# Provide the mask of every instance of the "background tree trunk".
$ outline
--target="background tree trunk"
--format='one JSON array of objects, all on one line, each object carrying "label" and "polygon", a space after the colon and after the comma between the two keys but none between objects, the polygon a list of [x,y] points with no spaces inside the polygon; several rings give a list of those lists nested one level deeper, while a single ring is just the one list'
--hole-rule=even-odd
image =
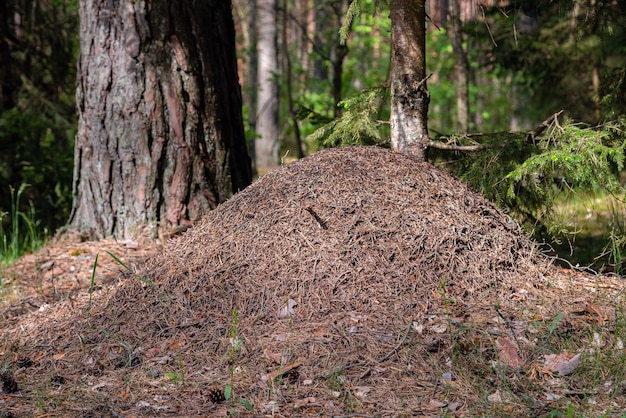
[{"label": "background tree trunk", "polygon": [[[348,48],[347,43],[342,43],[339,34],[335,31],[330,48],[330,59],[332,70],[332,87],[334,104],[333,117],[338,118],[341,113],[341,109],[338,105],[343,98],[343,71],[344,62],[348,53]],[[332,6],[336,21],[340,22],[347,12],[348,2],[344,0],[340,0],[332,2]]]},{"label": "background tree trunk", "polygon": [[391,88],[391,140],[392,148],[398,151],[409,154],[420,160],[427,161],[427,145],[429,141],[427,122],[428,107],[430,98],[426,85],[425,44],[425,0],[393,0],[391,12],[392,42],[391,72],[390,76]]},{"label": "background tree trunk", "polygon": [[17,87],[18,79],[15,74],[14,67],[7,64],[12,61],[9,43],[10,39],[14,39],[12,27],[10,20],[14,19],[13,2],[5,0],[0,3],[0,62],[4,63],[0,67],[0,109],[7,109],[14,106],[14,91]]},{"label": "background tree trunk", "polygon": [[241,111],[241,94],[237,79],[233,24],[230,1],[208,2],[178,0],[149,2],[139,1],[79,1],[80,27],[80,53],[78,67],[77,103],[79,123],[76,141],[73,192],[74,199],[70,225],[80,230],[88,230],[97,237],[112,236],[123,238],[131,237],[145,226],[171,228],[195,221],[239,189],[246,187],[251,181],[250,163],[245,144]]},{"label": "background tree trunk", "polygon": [[256,129],[260,137],[255,140],[256,166],[262,168],[277,166],[279,162],[278,93],[276,78],[278,71],[277,30],[277,0],[258,0],[257,4],[258,42],[258,97]]},{"label": "background tree trunk", "polygon": [[289,21],[289,17],[290,9],[288,0],[283,0],[281,5],[282,11],[282,43],[284,51],[283,58],[283,76],[286,86],[286,93],[288,105],[289,116],[292,126],[296,149],[296,155],[299,160],[305,156],[303,143],[300,131],[299,122],[297,115],[294,97],[293,80],[293,67],[291,55],[293,53],[290,42],[290,38],[288,32],[290,28]]},{"label": "background tree trunk", "polygon": [[[248,35],[243,47],[248,60],[244,60],[245,81],[244,86],[244,104],[247,108],[247,126],[248,132],[256,133],[257,105],[258,58],[257,53],[257,0],[247,0],[247,19],[240,24],[245,28],[242,32]],[[256,162],[255,137],[249,135],[248,142],[248,152],[251,157],[252,163],[252,173],[257,174]]]},{"label": "background tree trunk", "polygon": [[470,69],[466,51],[463,46],[462,24],[461,21],[459,4],[458,0],[449,0],[449,30],[451,42],[455,59],[454,69],[456,82],[457,126],[456,130],[460,132],[468,132],[470,119],[469,102],[469,79]]}]

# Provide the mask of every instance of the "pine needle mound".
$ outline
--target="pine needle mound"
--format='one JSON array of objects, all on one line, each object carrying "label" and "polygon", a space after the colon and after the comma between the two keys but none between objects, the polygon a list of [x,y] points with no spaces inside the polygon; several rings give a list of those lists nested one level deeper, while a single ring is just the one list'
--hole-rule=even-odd
[{"label": "pine needle mound", "polygon": [[[589,417],[626,410],[623,376],[624,283],[620,277],[593,276],[553,266],[510,218],[452,176],[389,150],[370,147],[328,149],[268,174],[209,214],[201,223],[166,244],[163,251],[142,262],[150,244],[130,243],[142,252],[112,241],[86,243],[64,242],[31,257],[32,273],[21,269],[36,285],[42,259],[63,274],[51,277],[49,303],[16,315],[18,307],[38,300],[30,295],[4,309],[0,349],[0,416],[158,417],[256,416],[472,416],[517,417],[569,414],[572,409]],[[134,261],[141,263],[135,272],[125,268]],[[94,263],[99,253],[97,270],[78,263]]]},{"label": "pine needle mound", "polygon": [[408,400],[419,404],[421,386],[434,383],[432,356],[464,322],[483,323],[507,333],[506,325],[497,323],[496,304],[513,321],[521,308],[508,302],[532,299],[545,284],[544,274],[549,265],[513,220],[455,178],[435,168],[389,150],[373,147],[348,147],[325,150],[266,175],[209,214],[201,223],[171,242],[138,273],[142,280],[130,280],[91,318],[95,326],[115,331],[116,338],[135,348],[133,354],[147,361],[164,353],[183,364],[187,374],[195,374],[201,386],[221,388],[233,382],[236,391],[258,407],[272,402],[274,381],[297,370],[297,391],[282,394],[279,409],[308,397],[332,399],[329,379],[340,375],[344,386],[368,388],[367,402],[377,411],[394,408]]}]

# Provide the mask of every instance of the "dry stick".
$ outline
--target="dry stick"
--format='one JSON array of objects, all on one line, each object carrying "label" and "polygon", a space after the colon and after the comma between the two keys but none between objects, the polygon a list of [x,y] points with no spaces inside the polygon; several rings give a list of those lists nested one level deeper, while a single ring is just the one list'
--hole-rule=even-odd
[{"label": "dry stick", "polygon": [[328,229],[328,227],[325,221],[321,219],[317,213],[313,210],[311,206],[305,206],[304,208],[307,212],[311,214],[318,223],[322,229]]},{"label": "dry stick", "polygon": [[384,356],[378,360],[378,364],[383,362],[393,355],[393,354],[397,352],[401,345],[403,345],[407,338],[410,331],[411,325],[412,327],[413,321],[411,317],[403,338],[402,339],[391,351]]},{"label": "dry stick", "polygon": [[299,361],[295,361],[291,363],[283,366],[279,369],[262,376],[262,381],[271,381],[278,377],[286,374],[292,370],[301,366],[303,362]]},{"label": "dry stick", "polygon": [[493,148],[497,146],[504,148],[507,145],[503,143],[497,144],[489,144],[467,145],[460,145],[446,144],[441,142],[433,141],[429,141],[427,145],[429,148],[433,148],[445,150],[462,151],[477,151],[490,148]]},{"label": "dry stick", "polygon": [[622,294],[626,290],[626,286],[624,286],[619,292],[612,297],[614,300]]}]

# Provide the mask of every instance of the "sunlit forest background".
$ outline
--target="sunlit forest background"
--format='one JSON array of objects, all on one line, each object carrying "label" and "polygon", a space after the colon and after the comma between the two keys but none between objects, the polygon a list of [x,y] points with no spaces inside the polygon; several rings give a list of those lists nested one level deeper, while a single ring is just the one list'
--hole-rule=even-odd
[{"label": "sunlit forest background", "polygon": [[[427,43],[428,88],[430,92],[429,129],[432,138],[450,146],[433,149],[430,162],[459,176],[522,222],[529,232],[570,263],[620,271],[626,243],[626,209],[621,179],[625,136],[626,83],[626,2],[619,0],[548,1],[428,0]],[[264,51],[259,39],[259,12],[270,9],[275,29],[275,68],[273,72],[278,108],[275,123],[282,164],[325,147],[347,144],[388,145],[389,113],[387,85],[390,59],[389,2],[370,0],[255,0],[234,0],[233,15],[236,23],[239,76],[243,93],[245,128],[253,156],[258,120],[266,110],[258,108],[258,58]],[[73,142],[76,131],[75,99],[78,46],[78,0],[6,0],[0,4],[0,246],[3,253],[17,255],[41,243],[65,224],[72,207]],[[535,141],[535,133],[544,135],[542,141]]]}]

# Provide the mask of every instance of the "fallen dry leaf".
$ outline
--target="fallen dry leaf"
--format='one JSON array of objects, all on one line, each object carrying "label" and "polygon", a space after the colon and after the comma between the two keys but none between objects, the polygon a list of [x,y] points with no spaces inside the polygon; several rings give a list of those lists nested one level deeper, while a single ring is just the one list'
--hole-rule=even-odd
[{"label": "fallen dry leaf", "polygon": [[581,359],[581,354],[571,354],[566,351],[559,354],[550,354],[545,356],[544,367],[548,370],[554,373],[557,373],[561,376],[570,375],[580,363]]},{"label": "fallen dry leaf", "polygon": [[513,368],[519,369],[524,363],[519,354],[517,345],[514,342],[507,338],[501,337],[496,338],[496,346],[498,350],[498,357],[500,361]]},{"label": "fallen dry leaf", "polygon": [[502,400],[501,395],[499,390],[495,390],[497,391],[487,397],[488,401],[492,403],[498,403],[502,402]]},{"label": "fallen dry leaf", "polygon": [[447,404],[443,402],[433,399],[432,398],[429,402],[430,405],[436,408],[442,408],[446,406]]},{"label": "fallen dry leaf", "polygon": [[614,324],[616,320],[616,311],[614,307],[606,306],[590,305],[587,306],[587,312],[593,316],[595,316],[596,321],[599,325],[606,324]]},{"label": "fallen dry leaf", "polygon": [[447,330],[447,325],[443,324],[438,324],[440,325],[435,325],[430,327],[430,330],[435,333],[445,333]]},{"label": "fallen dry leaf", "polygon": [[356,386],[353,388],[353,392],[356,397],[362,400],[363,399],[367,396],[367,393],[369,393],[371,389],[367,386]]},{"label": "fallen dry leaf", "polygon": [[277,316],[278,316],[278,319],[283,319],[288,318],[294,315],[295,313],[294,307],[297,306],[297,302],[293,299],[289,298],[287,302],[287,305],[282,308],[279,312]]},{"label": "fallen dry leaf", "polygon": [[292,404],[293,409],[297,409],[302,407],[308,404],[314,403],[316,402],[316,398],[314,397],[308,397],[303,399],[297,400]]},{"label": "fallen dry leaf", "polygon": [[279,352],[273,352],[266,348],[263,352],[263,354],[264,358],[277,364],[284,364],[288,363],[290,359]]}]

